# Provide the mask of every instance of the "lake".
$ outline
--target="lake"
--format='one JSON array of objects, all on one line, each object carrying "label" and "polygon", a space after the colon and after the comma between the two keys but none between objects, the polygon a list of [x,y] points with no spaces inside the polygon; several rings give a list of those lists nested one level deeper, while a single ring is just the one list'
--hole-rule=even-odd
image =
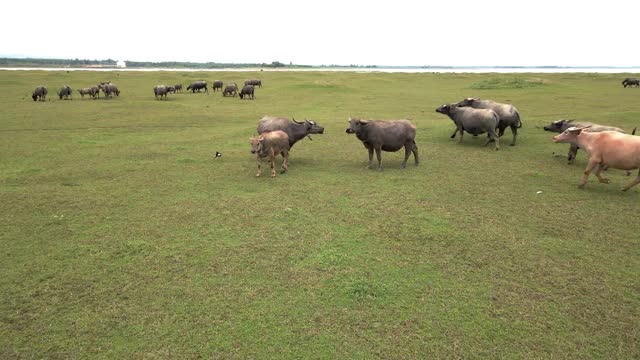
[{"label": "lake", "polygon": [[364,73],[379,72],[386,73],[640,73],[640,67],[442,67],[438,68],[388,67],[364,68],[317,67],[309,68],[230,68],[208,69],[178,68],[28,68],[0,68],[0,70],[17,71],[31,71],[35,70],[48,71],[99,71],[103,72],[118,71],[132,71],[147,72],[158,71],[181,72],[241,72],[262,71],[281,72],[300,71],[302,72],[317,71],[359,72]]}]

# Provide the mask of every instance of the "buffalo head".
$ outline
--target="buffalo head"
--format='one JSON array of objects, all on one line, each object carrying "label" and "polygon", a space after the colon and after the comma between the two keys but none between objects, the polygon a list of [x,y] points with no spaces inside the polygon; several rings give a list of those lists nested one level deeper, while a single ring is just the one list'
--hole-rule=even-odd
[{"label": "buffalo head", "polygon": [[548,125],[547,125],[542,128],[546,131],[561,133],[573,125],[571,120],[562,119],[562,120],[553,121],[553,122]]},{"label": "buffalo head", "polygon": [[360,132],[363,126],[366,126],[368,123],[368,121],[361,120],[359,119],[355,119],[349,118],[348,123],[349,121],[349,126],[346,130],[346,133],[351,134],[356,134]]},{"label": "buffalo head", "polygon": [[457,104],[444,104],[436,109],[435,111],[442,114],[449,115],[452,109],[458,106]]},{"label": "buffalo head", "polygon": [[305,132],[308,134],[323,134],[324,132],[324,128],[320,126],[313,120],[311,120],[305,119],[304,122],[299,122],[294,119],[296,118],[292,118],[292,121],[297,124],[304,125],[305,125],[307,131]]},{"label": "buffalo head", "polygon": [[251,149],[251,153],[254,154],[259,153],[262,151],[264,143],[264,137],[260,136],[256,137],[251,137],[250,139]]},{"label": "buffalo head", "polygon": [[473,106],[474,102],[478,101],[480,99],[476,97],[472,98],[466,98],[461,101],[455,105],[462,107],[466,107],[465,106],[469,107]]}]

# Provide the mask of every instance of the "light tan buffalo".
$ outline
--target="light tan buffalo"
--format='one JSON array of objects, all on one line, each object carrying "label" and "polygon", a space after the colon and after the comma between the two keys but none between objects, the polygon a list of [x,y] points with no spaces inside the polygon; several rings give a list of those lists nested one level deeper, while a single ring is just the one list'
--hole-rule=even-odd
[{"label": "light tan buffalo", "polygon": [[[572,127],[566,130],[562,133],[553,137],[553,141],[565,143],[575,143],[586,151],[589,156],[589,160],[583,176],[578,186],[580,188],[584,187],[591,172],[594,171],[599,181],[606,184],[610,183],[610,180],[601,176],[600,173],[605,166],[623,170],[629,170],[640,169],[640,137],[624,134],[614,131],[591,132],[586,130],[589,126],[584,127]],[[622,189],[626,191],[633,186],[640,183],[640,170],[637,177]]]}]

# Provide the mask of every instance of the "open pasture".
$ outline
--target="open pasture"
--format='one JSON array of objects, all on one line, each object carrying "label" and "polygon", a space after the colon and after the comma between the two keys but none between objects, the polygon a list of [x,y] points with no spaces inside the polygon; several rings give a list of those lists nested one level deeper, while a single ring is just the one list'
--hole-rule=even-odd
[{"label": "open pasture", "polygon": [[[640,358],[640,187],[619,191],[629,179],[621,170],[609,170],[610,185],[599,184],[593,175],[584,191],[576,188],[587,161],[581,150],[574,165],[566,165],[567,144],[554,144],[542,127],[555,119],[572,118],[631,129],[640,125],[640,88],[623,88],[620,81],[631,74],[408,74],[324,72],[90,72],[0,71],[0,274],[0,358],[438,358]],[[434,108],[472,95],[516,105],[523,119],[516,147],[511,147],[510,129],[501,140],[501,150],[483,146],[486,136],[466,136],[462,145],[449,138],[455,125]],[[265,114],[314,120],[326,128],[324,134],[300,141],[291,150],[289,171],[281,176],[255,178],[256,164],[248,146],[259,119]],[[367,152],[355,136],[345,134],[348,116],[381,119],[410,118],[416,126],[421,165],[400,169],[404,151],[382,154],[383,173],[366,169]],[[169,94],[167,101],[154,100],[153,85],[218,79],[240,83],[252,78],[263,80],[253,102],[221,97],[221,93]],[[81,100],[77,89],[109,80],[119,85],[121,95],[109,100]],[[48,85],[50,101],[33,102],[30,94],[38,84]],[[54,93],[65,83],[74,88],[73,100],[59,101]]]}]

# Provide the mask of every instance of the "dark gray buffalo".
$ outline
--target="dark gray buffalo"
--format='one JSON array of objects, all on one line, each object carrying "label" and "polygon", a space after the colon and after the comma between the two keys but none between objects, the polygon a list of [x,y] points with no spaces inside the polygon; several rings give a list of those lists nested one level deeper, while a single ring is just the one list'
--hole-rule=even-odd
[{"label": "dark gray buffalo", "polygon": [[165,101],[167,99],[167,95],[169,91],[169,87],[168,87],[165,85],[157,85],[154,87],[154,91],[155,97],[157,100],[159,95],[161,101],[164,96]]},{"label": "dark gray buffalo", "polygon": [[93,86],[93,87],[78,89],[78,91],[83,99],[84,97],[84,95],[90,95],[94,100],[99,93],[99,89],[97,86]]},{"label": "dark gray buffalo", "polygon": [[235,84],[237,83],[231,82],[228,84],[227,85],[222,92],[222,96],[236,96],[237,93],[238,95],[238,85]]},{"label": "dark gray buffalo", "polygon": [[187,91],[190,90],[193,92],[191,93],[200,92],[201,89],[204,89],[205,93],[208,93],[208,89],[206,81],[196,81],[187,86]]},{"label": "dark gray buffalo", "polygon": [[250,99],[253,100],[254,98],[254,86],[252,85],[245,85],[239,93],[239,98],[242,100],[245,96]]},{"label": "dark gray buffalo", "polygon": [[175,92],[179,92],[182,93],[183,89],[183,88],[182,84],[176,84],[174,85],[175,91]]},{"label": "dark gray buffalo", "polygon": [[32,94],[32,97],[33,101],[38,101],[36,100],[44,101],[46,100],[46,96],[48,93],[47,87],[43,86],[39,86],[37,87],[36,87]]},{"label": "dark gray buffalo", "polygon": [[223,88],[223,82],[220,80],[216,80],[214,81],[213,82],[212,89],[213,93],[214,91],[215,93],[218,88],[221,92]]},{"label": "dark gray buffalo", "polygon": [[258,134],[272,131],[281,130],[287,133],[289,141],[289,147],[292,148],[294,144],[305,137],[309,137],[311,139],[310,134],[323,134],[324,128],[320,126],[314,121],[305,119],[305,122],[297,122],[295,119],[291,120],[285,118],[268,116],[265,116],[259,120],[257,130]]},{"label": "dark gray buffalo", "polygon": [[116,84],[108,83],[103,84],[101,83],[98,87],[102,90],[104,94],[106,99],[112,98],[113,95],[119,96],[120,92]]},{"label": "dark gray buffalo", "polygon": [[460,138],[458,143],[462,143],[464,130],[474,135],[486,133],[489,135],[485,146],[492,141],[495,143],[495,149],[499,151],[499,138],[495,131],[499,122],[499,118],[495,111],[488,109],[478,109],[467,107],[461,107],[456,104],[446,104],[437,108],[436,112],[449,116],[456,126],[456,129],[450,137],[455,138],[457,132],[460,132]]},{"label": "dark gray buffalo", "polygon": [[229,96],[233,96],[235,97],[238,92],[238,88],[236,83],[232,82],[229,82],[223,91],[223,95],[224,97]]},{"label": "dark gray buffalo", "polygon": [[377,171],[382,171],[381,160],[381,151],[394,152],[399,150],[404,147],[405,151],[405,156],[401,166],[405,169],[408,158],[413,153],[416,167],[419,164],[418,149],[415,142],[416,126],[406,119],[385,121],[383,120],[362,120],[349,118],[349,126],[345,132],[349,134],[355,134],[358,139],[362,141],[363,145],[367,148],[369,156],[368,169],[372,167],[373,152],[375,150],[378,163]]},{"label": "dark gray buffalo", "polygon": [[65,99],[70,99],[68,98],[72,97],[72,90],[70,86],[65,84],[61,88],[57,93],[57,94],[58,95],[60,100]]},{"label": "dark gray buffalo", "polygon": [[[591,132],[614,131],[621,133],[626,134],[624,130],[617,127],[610,126],[591,123],[591,122],[569,120],[565,119],[554,121],[548,125],[544,126],[543,129],[551,132],[562,133],[569,128],[573,127],[584,128],[589,127],[587,131]],[[577,153],[578,147],[577,143],[570,143],[570,146],[568,154],[568,164],[574,163]],[[634,128],[631,134],[635,135],[636,128]]]},{"label": "dark gray buffalo", "polygon": [[625,78],[622,83],[622,85],[626,88],[627,86],[631,87],[633,86],[640,87],[640,80],[636,78]]},{"label": "dark gray buffalo", "polygon": [[252,79],[250,80],[246,80],[244,83],[244,85],[250,85],[257,86],[261,88],[262,86],[261,80],[257,79]]},{"label": "dark gray buffalo", "polygon": [[499,131],[498,136],[502,137],[506,128],[510,126],[513,136],[511,146],[516,146],[517,129],[522,127],[519,113],[513,105],[500,103],[490,100],[484,100],[477,98],[467,98],[461,101],[456,105],[460,106],[471,107],[478,109],[490,109],[496,112],[499,117],[499,123],[498,127]]}]

